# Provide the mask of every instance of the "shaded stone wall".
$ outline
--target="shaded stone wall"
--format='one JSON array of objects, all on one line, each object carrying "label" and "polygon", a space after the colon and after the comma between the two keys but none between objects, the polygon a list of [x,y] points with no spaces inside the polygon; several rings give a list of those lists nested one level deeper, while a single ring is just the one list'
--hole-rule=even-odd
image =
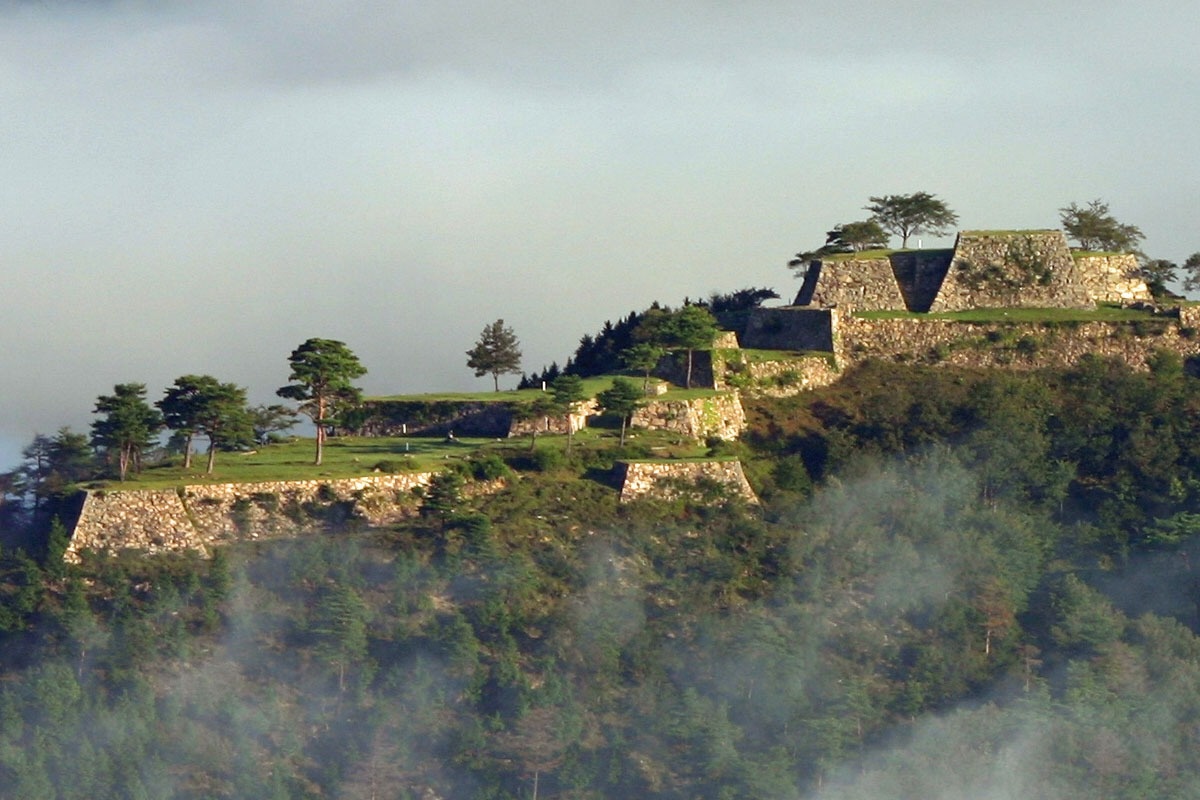
[{"label": "shaded stone wall", "polygon": [[509,403],[504,401],[490,402],[445,400],[415,401],[368,400],[361,407],[347,416],[347,426],[338,429],[339,433],[363,436],[445,435],[452,431],[458,436],[475,436],[502,437],[507,435],[512,424],[512,413]]},{"label": "shaded stone wall", "polygon": [[699,484],[706,482],[718,484],[730,495],[756,505],[759,501],[746,479],[739,460],[726,461],[686,462],[628,462],[623,465],[624,472],[619,502],[626,502],[645,497],[672,499],[685,495],[703,496],[704,492]]},{"label": "shaded stone wall", "polygon": [[1124,303],[1139,302],[1152,302],[1153,298],[1140,272],[1140,264],[1133,254],[1115,255],[1075,255],[1078,279],[1094,302]]},{"label": "shaded stone wall", "polygon": [[740,399],[735,392],[716,396],[686,400],[653,400],[636,410],[631,420],[631,427],[675,432],[688,437],[703,440],[711,436],[726,440],[736,440],[745,428],[746,422]]},{"label": "shaded stone wall", "polygon": [[996,307],[1089,308],[1095,304],[1078,277],[1075,260],[1061,231],[979,232],[964,231],[959,234],[949,269],[930,311],[937,312]]},{"label": "shaded stone wall", "polygon": [[319,528],[332,515],[380,526],[414,514],[420,504],[413,490],[428,483],[432,473],[409,473],[348,479],[200,485],[161,490],[87,492],[65,558],[76,563],[82,550],[109,551],[132,548],[149,552],[196,550],[208,553],[212,545],[239,539],[292,536]]},{"label": "shaded stone wall", "polygon": [[907,310],[918,312],[925,312],[929,310],[942,286],[951,263],[954,251],[950,249],[936,249],[932,250],[904,251],[891,254],[890,259]]},{"label": "shaded stone wall", "polygon": [[786,350],[808,350],[830,352],[835,351],[834,343],[838,333],[837,312],[831,309],[794,306],[762,308],[753,310],[741,339],[742,346],[746,348]]},{"label": "shaded stone wall", "polygon": [[1200,355],[1200,332],[1173,319],[1165,318],[1129,323],[1093,322],[1074,324],[980,324],[935,320],[869,320],[847,318],[842,320],[844,343],[838,355],[840,362],[850,364],[872,358],[973,367],[1001,367],[1021,369],[1068,366],[1077,363],[1084,355],[1115,356],[1140,369],[1145,368],[1148,359],[1157,349],[1172,352],[1186,359]]}]

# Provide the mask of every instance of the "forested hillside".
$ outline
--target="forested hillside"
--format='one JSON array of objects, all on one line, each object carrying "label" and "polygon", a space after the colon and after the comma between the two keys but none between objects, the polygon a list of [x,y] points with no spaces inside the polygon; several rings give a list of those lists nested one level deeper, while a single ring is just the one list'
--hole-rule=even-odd
[{"label": "forested hillside", "polygon": [[450,496],[439,513],[388,529],[366,530],[342,520],[316,538],[230,546],[215,557],[96,558],[76,567],[6,549],[0,591],[0,796],[15,798],[821,798],[1193,798],[1200,795],[1200,685],[1195,534],[1200,525],[1200,382],[1168,355],[1147,374],[1096,358],[1065,371],[1022,374],[868,363],[828,389],[750,405],[751,430],[742,443],[716,446],[740,454],[765,506],[721,505],[719,497],[619,506],[594,454],[514,461],[506,490],[465,500]]}]

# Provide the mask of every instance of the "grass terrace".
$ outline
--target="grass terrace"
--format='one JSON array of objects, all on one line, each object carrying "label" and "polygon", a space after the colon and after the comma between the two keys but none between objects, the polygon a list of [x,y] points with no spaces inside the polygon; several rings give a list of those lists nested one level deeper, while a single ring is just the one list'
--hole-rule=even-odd
[{"label": "grass terrace", "polygon": [[[310,438],[301,438],[243,453],[219,453],[213,475],[204,474],[205,456],[194,456],[191,470],[183,470],[180,457],[150,468],[127,480],[89,483],[86,488],[116,490],[168,489],[184,485],[342,479],[375,474],[434,471],[493,452],[503,458],[528,456],[530,449],[530,436],[500,439],[462,437],[450,442],[440,437],[331,437],[326,442],[322,466],[314,466],[315,442]],[[667,432],[636,429],[627,434],[630,444],[667,459],[703,457],[704,444]],[[592,461],[618,450],[619,431],[613,426],[587,428],[574,434],[573,451]],[[567,436],[542,433],[536,438],[537,449],[565,450]]]}]

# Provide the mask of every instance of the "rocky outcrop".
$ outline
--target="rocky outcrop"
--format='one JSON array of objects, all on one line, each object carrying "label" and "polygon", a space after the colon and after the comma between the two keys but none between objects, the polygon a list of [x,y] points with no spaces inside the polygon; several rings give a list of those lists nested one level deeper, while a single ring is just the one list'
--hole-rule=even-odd
[{"label": "rocky outcrop", "polygon": [[735,498],[754,504],[760,502],[746,479],[740,462],[735,460],[722,461],[627,462],[622,465],[623,473],[620,503],[642,498],[673,499],[683,496],[708,500],[712,494],[722,494],[727,499]]},{"label": "rocky outcrop", "polygon": [[196,550],[207,553],[213,545],[234,540],[296,535],[320,528],[332,521],[360,520],[369,525],[383,525],[416,513],[420,502],[415,490],[428,483],[432,473],[410,473],[346,479],[180,486],[173,489],[129,491],[88,491],[65,557],[75,563],[84,550],[99,552],[132,549],[151,553],[167,551]]}]

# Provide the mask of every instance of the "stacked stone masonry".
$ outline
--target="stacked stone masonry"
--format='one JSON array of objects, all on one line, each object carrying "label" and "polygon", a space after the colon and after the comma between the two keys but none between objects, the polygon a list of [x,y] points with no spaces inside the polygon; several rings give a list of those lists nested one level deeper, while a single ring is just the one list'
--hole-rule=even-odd
[{"label": "stacked stone masonry", "polygon": [[168,551],[195,550],[208,553],[213,545],[234,540],[292,536],[318,528],[324,512],[337,506],[341,513],[373,525],[386,524],[415,514],[420,503],[414,490],[428,483],[432,473],[409,473],[348,479],[197,485],[161,490],[87,492],[65,559],[76,563],[82,550],[99,552],[134,549],[152,553]]},{"label": "stacked stone masonry", "polygon": [[747,425],[738,393],[731,392],[709,397],[673,401],[663,400],[651,401],[636,410],[630,422],[632,428],[663,430],[702,440],[713,437],[725,440],[736,440]]},{"label": "stacked stone masonry", "polygon": [[994,307],[1089,308],[1095,305],[1077,275],[1076,264],[1064,235],[1060,231],[1029,232],[1015,233],[985,233],[963,232],[959,234],[951,263],[941,287],[929,310],[939,312]]},{"label": "stacked stone masonry", "polygon": [[745,477],[740,461],[707,461],[703,462],[632,462],[625,464],[620,499],[622,503],[645,497],[661,499],[673,499],[683,496],[701,497],[704,483],[720,486],[726,495],[738,498],[756,505],[759,501]]},{"label": "stacked stone masonry", "polygon": [[999,367],[1022,369],[1071,366],[1087,355],[1118,358],[1138,369],[1145,369],[1148,359],[1159,351],[1174,353],[1186,360],[1200,355],[1200,332],[1179,320],[1163,318],[1134,323],[1091,322],[1072,324],[978,324],[939,320],[918,320],[908,319],[874,320],[847,318],[840,322],[844,336],[842,349],[837,355],[839,362],[848,365],[874,358],[969,367]]},{"label": "stacked stone masonry", "polygon": [[1085,308],[1097,302],[1129,302],[1150,300],[1149,290],[1138,274],[1136,259],[1130,255],[1073,254],[1062,231],[960,232],[953,250],[903,251],[868,258],[840,257],[813,262],[807,271],[795,302],[799,306],[863,310],[905,309],[918,312],[1000,307],[1046,307]]}]

